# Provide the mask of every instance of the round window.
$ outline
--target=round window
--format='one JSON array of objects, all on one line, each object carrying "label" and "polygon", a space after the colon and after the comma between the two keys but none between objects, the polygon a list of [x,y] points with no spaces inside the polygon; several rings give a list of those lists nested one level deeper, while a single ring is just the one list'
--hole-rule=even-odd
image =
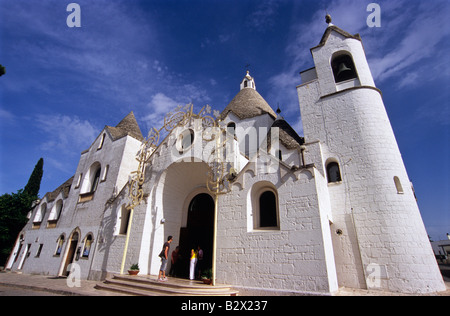
[{"label": "round window", "polygon": [[184,131],[179,135],[176,146],[177,146],[177,150],[182,154],[186,152],[192,145],[194,141],[194,131],[191,129],[189,129]]}]

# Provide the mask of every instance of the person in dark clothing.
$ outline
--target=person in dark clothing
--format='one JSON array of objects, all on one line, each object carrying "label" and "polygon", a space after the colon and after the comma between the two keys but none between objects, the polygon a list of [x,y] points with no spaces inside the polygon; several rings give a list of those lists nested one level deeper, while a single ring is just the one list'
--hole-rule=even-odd
[{"label": "person in dark clothing", "polygon": [[179,261],[181,256],[179,250],[179,246],[177,246],[175,250],[172,252],[171,259],[171,268],[169,274],[169,276],[174,276],[175,278],[178,274],[178,269]]},{"label": "person in dark clothing", "polygon": [[167,240],[168,241],[164,243],[163,248],[159,256],[161,259],[162,260],[158,278],[158,281],[164,282],[167,281],[167,277],[166,277],[165,273],[167,266],[168,258],[170,247],[170,243],[172,242],[173,238],[172,236],[169,236]]}]

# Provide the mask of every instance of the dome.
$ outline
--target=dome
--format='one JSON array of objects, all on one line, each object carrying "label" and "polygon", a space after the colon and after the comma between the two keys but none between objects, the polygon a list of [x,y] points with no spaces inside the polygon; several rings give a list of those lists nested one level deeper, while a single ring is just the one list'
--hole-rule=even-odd
[{"label": "dome", "polygon": [[224,110],[221,115],[219,119],[224,119],[228,114],[229,112],[233,112],[240,120],[251,118],[265,114],[269,114],[275,120],[277,116],[274,111],[264,99],[255,89],[251,88],[243,88],[232,100]]}]

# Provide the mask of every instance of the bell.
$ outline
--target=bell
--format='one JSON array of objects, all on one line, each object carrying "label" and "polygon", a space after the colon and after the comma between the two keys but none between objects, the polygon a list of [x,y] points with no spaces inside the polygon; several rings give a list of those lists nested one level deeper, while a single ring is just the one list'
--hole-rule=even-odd
[{"label": "bell", "polygon": [[237,177],[237,171],[232,167],[231,166],[228,176],[228,180],[232,181],[233,180]]},{"label": "bell", "polygon": [[345,73],[349,71],[351,72],[352,70],[345,65],[345,63],[342,63],[339,65],[339,69],[337,75],[339,77]]}]

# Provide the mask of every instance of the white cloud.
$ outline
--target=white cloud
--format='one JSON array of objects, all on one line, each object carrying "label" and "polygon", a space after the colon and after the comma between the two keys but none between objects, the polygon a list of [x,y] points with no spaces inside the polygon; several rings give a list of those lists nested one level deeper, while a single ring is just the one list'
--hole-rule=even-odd
[{"label": "white cloud", "polygon": [[52,166],[58,173],[62,173],[68,175],[73,175],[73,172],[74,166],[70,160],[70,162],[65,159],[61,159],[61,157],[57,157],[47,156],[45,159],[45,163]]},{"label": "white cloud", "polygon": [[82,120],[75,116],[71,117],[66,115],[57,114],[51,115],[45,115],[39,114],[34,118],[35,120],[34,124],[37,129],[44,134],[43,141],[40,146],[44,151],[57,152],[62,156],[66,154],[79,154],[79,152],[88,148],[94,140],[99,132],[91,123],[85,120]]},{"label": "white cloud", "polygon": [[[381,8],[381,28],[369,28],[366,23],[367,16],[371,13],[366,11],[368,2],[357,0],[328,1],[326,9],[332,16],[335,25],[352,34],[360,33],[362,38],[372,73],[377,84],[389,79],[394,79],[395,84],[400,88],[420,84],[419,78],[432,79],[439,74],[449,77],[449,65],[442,65],[442,60],[447,60],[444,56],[450,54],[448,42],[450,34],[450,28],[447,17],[448,1],[444,0],[437,0],[431,5],[427,2],[413,3],[405,0],[393,1],[378,1]],[[296,91],[291,87],[300,83],[299,71],[306,69],[313,66],[313,62],[309,48],[317,45],[326,29],[324,10],[313,11],[308,20],[297,20],[292,24],[289,44],[285,48],[287,59],[283,70],[269,79],[272,88],[269,94],[272,99],[288,107],[287,111],[295,111],[298,106],[297,102],[291,102],[297,99]]]},{"label": "white cloud", "polygon": [[[405,22],[404,34],[396,34],[398,41],[395,46],[386,47],[388,52],[370,59],[373,74],[374,78],[380,82],[395,77],[400,77],[399,87],[403,87],[407,85],[413,85],[421,81],[412,79],[419,77],[418,69],[423,69],[422,64],[426,63],[428,69],[433,68],[436,62],[440,63],[439,59],[433,58],[439,54],[442,49],[448,50],[447,42],[450,35],[450,28],[446,28],[442,22],[447,19],[447,12],[439,5],[422,6],[412,15]],[[437,0],[436,4],[443,4]],[[407,18],[403,17],[404,21]]]},{"label": "white cloud", "polygon": [[258,30],[264,30],[273,25],[274,23],[274,18],[277,12],[278,6],[277,0],[266,0],[260,2],[254,11],[251,13],[246,22],[246,25],[250,26]]},{"label": "white cloud", "polygon": [[153,128],[160,129],[163,125],[166,114],[174,110],[178,105],[185,105],[194,101],[195,100],[201,104],[194,104],[195,109],[203,107],[207,103],[201,103],[202,102],[207,102],[209,98],[205,90],[194,84],[187,84],[178,86],[177,91],[173,93],[173,95],[169,96],[164,92],[159,92],[151,96],[151,99],[144,110],[146,114],[142,119],[146,126],[149,130]]},{"label": "white cloud", "polygon": [[148,105],[153,112],[156,113],[165,113],[169,110],[172,109],[177,106],[178,103],[174,100],[163,93],[158,93],[154,95],[153,94],[152,99]]},{"label": "white cloud", "polygon": [[143,119],[148,129],[154,128],[159,129],[163,124],[164,117],[167,113],[176,108],[179,103],[173,99],[165,95],[164,93],[159,92],[151,97],[151,101],[147,105],[146,111],[149,113]]},{"label": "white cloud", "polygon": [[177,98],[180,99],[185,100],[184,104],[185,103],[194,102],[194,100],[197,102],[201,102],[203,103],[208,102],[211,100],[209,96],[208,95],[207,91],[198,84],[194,83],[187,83],[189,84],[184,84],[180,86],[178,91],[177,94]]},{"label": "white cloud", "polygon": [[[147,14],[135,9],[130,9],[126,2],[118,1],[98,1],[80,2],[82,10],[82,27],[78,29],[69,29],[65,23],[66,13],[64,4],[54,0],[49,0],[38,3],[27,3],[23,1],[2,2],[2,11],[15,14],[2,14],[2,31],[6,34],[15,34],[8,53],[15,57],[17,63],[16,76],[9,76],[8,89],[25,91],[38,88],[51,94],[56,89],[55,77],[61,78],[87,92],[109,99],[113,93],[115,98],[126,103],[135,103],[147,89],[141,82],[147,82],[159,72],[153,67],[151,62],[158,53],[158,46],[152,20]],[[32,60],[33,69],[20,69],[20,59]],[[32,76],[38,72],[40,76]]]}]

